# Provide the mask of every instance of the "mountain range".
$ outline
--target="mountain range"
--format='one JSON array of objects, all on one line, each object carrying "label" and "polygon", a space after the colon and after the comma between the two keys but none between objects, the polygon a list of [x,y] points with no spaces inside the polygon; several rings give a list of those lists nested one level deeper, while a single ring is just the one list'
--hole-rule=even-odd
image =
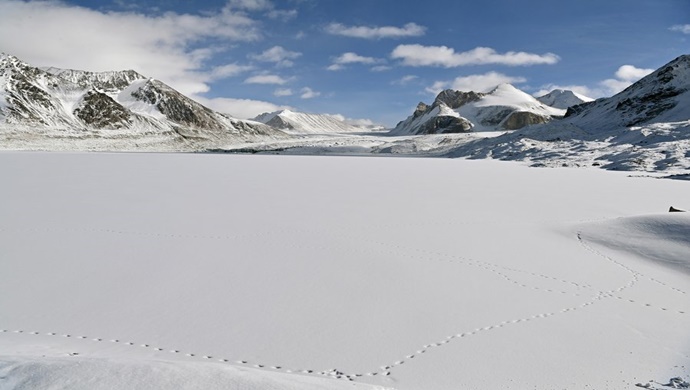
[{"label": "mountain range", "polygon": [[239,120],[214,111],[185,96],[159,80],[148,78],[132,70],[105,72],[96,72],[34,67],[10,55],[2,54],[0,58],[0,126],[13,130],[23,129],[55,139],[66,137],[102,137],[106,139],[115,134],[120,138],[147,139],[158,137],[170,144],[184,145],[192,141],[201,144],[231,143],[259,139],[280,139],[288,136],[276,129],[258,122]]},{"label": "mountain range", "polygon": [[386,134],[374,126],[349,121],[339,115],[304,113],[288,110],[262,114],[251,120],[240,120],[212,110],[185,96],[159,80],[146,77],[133,70],[106,72],[94,72],[35,67],[3,53],[0,57],[0,146],[5,149],[149,151],[241,151],[310,154],[333,153],[392,153],[473,158],[491,158],[528,161],[535,165],[593,165],[611,169],[644,170],[690,169],[690,55],[680,56],[612,97],[594,100],[571,91],[557,90],[536,98],[509,84],[502,84],[487,92],[443,90],[431,104],[419,103],[415,111]]},{"label": "mountain range", "polygon": [[367,124],[359,124],[348,121],[340,115],[303,113],[290,110],[283,110],[274,112],[262,114],[252,119],[291,134],[322,134],[345,133],[380,131],[383,127]]},{"label": "mountain range", "polygon": [[[390,132],[395,135],[416,134],[430,134],[481,131],[514,130],[530,125],[544,123],[565,116],[566,110],[550,106],[509,84],[500,84],[488,93],[455,91],[450,89],[440,92],[432,104],[419,103],[413,115],[402,121]],[[559,100],[560,104],[564,104],[565,100]],[[586,100],[580,100],[576,103],[581,103]]]}]

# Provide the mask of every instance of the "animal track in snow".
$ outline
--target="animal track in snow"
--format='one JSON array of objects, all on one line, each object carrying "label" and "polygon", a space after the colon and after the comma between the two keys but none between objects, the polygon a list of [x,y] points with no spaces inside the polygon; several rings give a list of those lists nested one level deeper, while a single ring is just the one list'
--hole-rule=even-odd
[{"label": "animal track in snow", "polygon": [[[283,371],[287,373],[293,373],[297,372],[305,374],[325,376],[343,380],[354,381],[354,377],[360,377],[366,374],[348,374],[336,369],[324,370],[320,371],[309,369],[293,369],[287,368],[281,365],[270,365],[255,363],[251,365],[256,368]],[[141,347],[151,349],[158,352],[163,352],[165,349],[158,347],[152,347],[151,344],[136,344],[133,342],[122,342],[118,339],[106,339],[97,337],[90,340],[100,342],[108,342],[117,343],[128,346],[133,346],[137,345]],[[55,332],[48,332],[44,333],[36,331],[29,332],[24,330],[17,330],[11,331],[7,329],[0,329],[0,333],[11,333],[36,336],[42,335],[47,336],[64,337],[69,335],[60,335]],[[206,360],[214,359],[213,355],[204,355],[193,353],[184,353],[187,357]],[[230,360],[226,358],[217,358],[216,361],[229,364]],[[247,365],[251,363],[246,360],[237,360],[237,364]],[[172,349],[166,352],[176,354],[181,353],[180,350]],[[87,339],[87,336],[80,336],[75,339],[83,340]],[[76,356],[80,353],[72,352],[68,356]]]},{"label": "animal track in snow", "polygon": [[[647,303],[640,303],[622,297],[616,294],[634,286],[643,275],[619,262],[599,252],[587,244],[578,232],[577,237],[579,244],[589,251],[623,269],[632,276],[629,282],[612,290],[604,291],[595,291],[591,286],[534,272],[506,267],[457,255],[417,248],[409,248],[380,241],[365,240],[375,244],[380,248],[388,248],[387,253],[402,257],[425,261],[436,261],[466,265],[494,273],[502,279],[519,287],[551,293],[581,295],[575,292],[534,286],[513,279],[507,272],[523,273],[532,276],[565,284],[580,290],[588,290],[598,293],[592,299],[579,305],[562,309],[555,312],[542,313],[531,316],[503,321],[497,324],[477,328],[471,331],[457,333],[446,337],[440,341],[428,344],[414,353],[407,355],[391,364],[385,365],[379,370],[366,373],[348,374],[335,369],[321,371],[308,369],[285,368],[281,365],[270,365],[255,363],[250,363],[246,360],[239,360],[236,364],[251,365],[255,367],[282,371],[291,373],[296,372],[313,375],[319,375],[348,380],[363,376],[390,376],[392,370],[429,351],[446,345],[458,339],[469,337],[508,326],[548,318],[556,315],[568,313],[588,307],[601,300],[608,298],[613,298],[676,314],[686,314],[685,310],[674,310],[663,307],[657,307]],[[181,238],[208,239],[237,239],[249,236],[271,236],[282,230],[252,234],[234,235],[192,235],[130,232],[107,229],[70,229],[74,231],[87,231],[113,234]],[[320,249],[333,249],[333,245],[316,245],[297,242],[292,246]],[[212,355],[203,355],[187,352],[188,357],[207,360],[214,359]],[[687,294],[682,290],[675,288],[653,278],[649,279],[678,293]],[[152,347],[148,344],[140,344],[145,348],[150,348],[161,353],[162,348]],[[13,332],[38,335],[38,331],[27,333],[21,329]],[[361,248],[343,247],[349,251],[361,251]],[[36,229],[36,231],[57,231],[58,229]],[[181,353],[177,348],[167,352],[176,354]],[[227,363],[228,359],[218,357],[217,361]],[[122,344],[129,346],[136,345],[130,341]],[[94,338],[93,341],[102,342],[103,338]],[[110,342],[120,343],[119,339],[111,339]],[[77,339],[86,339],[86,336],[78,336]],[[58,335],[52,332],[47,335],[54,336]],[[61,337],[72,337],[69,333]],[[284,228],[284,232],[294,232]]]}]

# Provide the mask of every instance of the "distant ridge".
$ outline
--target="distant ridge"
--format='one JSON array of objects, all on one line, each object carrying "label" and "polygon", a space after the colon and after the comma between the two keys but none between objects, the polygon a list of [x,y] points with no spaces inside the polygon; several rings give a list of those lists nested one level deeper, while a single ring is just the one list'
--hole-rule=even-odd
[{"label": "distant ridge", "polygon": [[562,109],[566,109],[571,106],[592,101],[595,100],[591,98],[570,90],[556,89],[546,94],[537,98],[537,100],[551,107]]},{"label": "distant ridge", "polygon": [[349,123],[346,119],[338,115],[322,114],[311,114],[286,110],[282,110],[274,112],[261,114],[253,119],[253,120],[290,133],[301,134],[318,134],[341,133],[366,132],[380,129],[380,127],[369,125],[360,125]]}]

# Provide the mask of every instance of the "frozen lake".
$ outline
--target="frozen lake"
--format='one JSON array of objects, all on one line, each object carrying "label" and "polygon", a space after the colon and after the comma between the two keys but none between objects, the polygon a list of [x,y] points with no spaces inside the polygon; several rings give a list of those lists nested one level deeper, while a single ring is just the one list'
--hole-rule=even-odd
[{"label": "frozen lake", "polygon": [[192,388],[367,388],[371,385],[401,389],[629,389],[636,383],[690,375],[690,274],[684,261],[690,258],[690,219],[685,213],[666,213],[670,205],[690,209],[688,182],[638,177],[595,169],[539,169],[506,162],[450,159],[182,154],[0,152],[0,388],[18,389],[163,387]]}]

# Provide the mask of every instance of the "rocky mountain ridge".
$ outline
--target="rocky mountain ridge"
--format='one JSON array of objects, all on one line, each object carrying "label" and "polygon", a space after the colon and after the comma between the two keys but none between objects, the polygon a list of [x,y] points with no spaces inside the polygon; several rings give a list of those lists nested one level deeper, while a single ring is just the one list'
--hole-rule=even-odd
[{"label": "rocky mountain ridge", "polygon": [[[258,138],[273,139],[287,138],[285,134],[261,123],[236,119],[214,111],[192,100],[158,80],[148,78],[132,70],[113,72],[92,72],[52,68],[42,68],[34,67],[10,55],[1,54],[0,62],[0,126],[15,128],[29,128],[56,139],[64,136],[75,137],[99,137],[104,130],[128,130],[131,137],[138,138],[153,134],[169,138],[169,142],[181,142],[189,145],[190,140],[200,143],[208,142],[241,142]],[[120,131],[120,137],[126,137],[128,133]]]},{"label": "rocky mountain ridge", "polygon": [[414,113],[403,121],[399,122],[391,132],[392,135],[411,135],[453,133],[475,131],[489,131],[516,130],[532,124],[546,123],[565,114],[565,110],[547,106],[532,96],[520,90],[509,84],[500,84],[488,93],[457,91],[448,89],[440,92],[432,104],[419,103]]},{"label": "rocky mountain ridge", "polygon": [[653,122],[675,122],[690,119],[690,55],[682,55],[636,82],[621,92],[609,98],[600,99],[569,107],[565,116],[565,120],[582,128],[591,129],[598,132],[623,127],[636,126]]}]

